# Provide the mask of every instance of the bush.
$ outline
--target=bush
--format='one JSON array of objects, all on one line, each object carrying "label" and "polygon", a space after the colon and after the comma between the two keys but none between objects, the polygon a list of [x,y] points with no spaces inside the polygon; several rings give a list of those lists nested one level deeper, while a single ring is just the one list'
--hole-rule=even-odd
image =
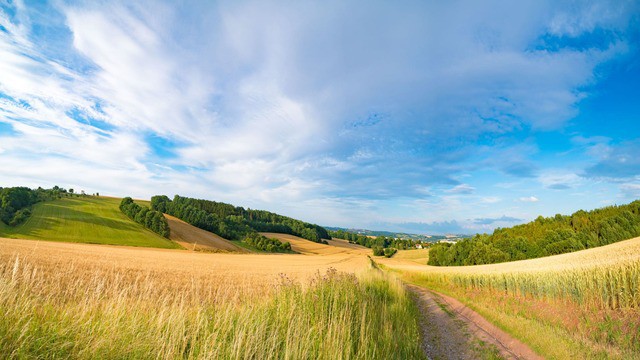
[{"label": "bush", "polygon": [[384,248],[380,247],[374,247],[372,248],[373,252],[373,255],[376,256],[384,256],[385,254]]},{"label": "bush", "polygon": [[241,241],[259,250],[270,252],[291,252],[291,246],[289,242],[281,242],[280,240],[272,238],[267,238],[257,233],[250,233]]},{"label": "bush", "polygon": [[383,252],[385,257],[389,258],[396,254],[398,250],[395,248],[385,248]]}]

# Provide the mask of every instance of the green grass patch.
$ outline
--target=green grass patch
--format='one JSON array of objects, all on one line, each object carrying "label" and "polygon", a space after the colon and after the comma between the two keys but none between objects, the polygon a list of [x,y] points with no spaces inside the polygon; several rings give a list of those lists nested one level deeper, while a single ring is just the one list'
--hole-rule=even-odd
[{"label": "green grass patch", "polygon": [[158,235],[129,219],[118,208],[120,200],[116,198],[92,197],[72,197],[39,203],[34,206],[32,215],[23,223],[15,227],[10,227],[4,224],[0,224],[0,237],[19,238],[39,240],[118,245],[164,248],[180,248],[179,245]]}]

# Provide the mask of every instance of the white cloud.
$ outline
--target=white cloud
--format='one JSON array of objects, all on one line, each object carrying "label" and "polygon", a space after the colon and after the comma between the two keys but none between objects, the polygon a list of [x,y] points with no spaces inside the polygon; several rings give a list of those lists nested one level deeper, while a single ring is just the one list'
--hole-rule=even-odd
[{"label": "white cloud", "polygon": [[529,202],[534,203],[532,202],[537,202],[540,200],[536,197],[534,196],[530,196],[528,197],[520,197],[518,200],[521,202]]},{"label": "white cloud", "polygon": [[[623,36],[601,48],[545,50],[533,47],[547,32],[559,36],[577,36],[598,26],[621,30],[631,14],[623,5],[604,13],[601,6],[576,5],[580,20],[561,5],[535,1],[496,5],[464,2],[456,6],[431,4],[356,6],[341,2],[280,4],[249,1],[214,4],[195,4],[110,2],[54,5],[71,36],[68,50],[82,66],[53,56],[42,38],[35,38],[28,8],[18,8],[18,21],[2,13],[0,23],[7,31],[0,31],[0,91],[13,99],[0,97],[0,121],[10,123],[17,135],[2,138],[2,162],[21,165],[14,175],[3,174],[1,181],[32,179],[76,182],[98,187],[100,179],[109,179],[108,191],[139,196],[172,191],[235,202],[278,205],[283,200],[305,204],[321,204],[346,217],[343,205],[354,215],[377,216],[371,209],[361,214],[344,199],[395,199],[437,197],[435,188],[449,195],[437,200],[440,220],[467,206],[455,195],[475,193],[474,187],[451,180],[487,164],[515,176],[533,177],[538,169],[523,155],[537,152],[535,144],[496,144],[485,150],[469,145],[485,134],[501,136],[526,129],[556,129],[576,114],[578,102],[585,97],[584,86],[594,83],[594,70],[600,64],[628,50]],[[174,158],[159,159],[144,136],[155,133],[178,143]],[[574,183],[572,178],[547,177],[540,181],[548,187]],[[497,203],[501,197],[485,193],[478,203]],[[86,122],[73,118],[73,110],[89,118]],[[336,218],[313,209],[327,220]],[[418,217],[432,210],[425,206]]]},{"label": "white cloud", "polygon": [[477,190],[473,187],[467,184],[460,184],[448,190],[446,190],[447,193],[458,194],[472,194]]}]

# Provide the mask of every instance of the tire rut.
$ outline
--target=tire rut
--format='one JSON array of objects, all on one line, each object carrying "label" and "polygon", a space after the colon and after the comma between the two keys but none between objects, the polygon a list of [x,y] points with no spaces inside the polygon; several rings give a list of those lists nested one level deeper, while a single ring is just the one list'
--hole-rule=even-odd
[{"label": "tire rut", "polygon": [[418,306],[422,314],[420,324],[423,342],[423,350],[429,359],[461,360],[491,358],[516,359],[543,359],[526,345],[500,329],[457,300],[447,296],[415,285],[407,284],[407,288],[415,295]]}]

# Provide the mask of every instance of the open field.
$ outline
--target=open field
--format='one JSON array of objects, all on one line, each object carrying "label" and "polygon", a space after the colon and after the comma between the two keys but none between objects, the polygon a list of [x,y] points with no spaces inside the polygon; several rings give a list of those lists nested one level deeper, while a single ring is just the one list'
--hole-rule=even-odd
[{"label": "open field", "polygon": [[411,250],[399,250],[392,258],[396,261],[400,261],[405,260],[414,263],[422,265],[426,264],[428,260],[428,255],[429,249],[413,249]]},{"label": "open field", "polygon": [[71,197],[39,203],[34,206],[32,215],[23,223],[13,228],[5,225],[0,228],[0,237],[31,239],[55,241],[91,243],[164,248],[180,248],[180,246],[146,229],[141,225],[130,220],[118,208],[121,199],[88,197],[76,198]]},{"label": "open field", "polygon": [[40,263],[74,262],[83,266],[94,266],[119,269],[137,272],[148,272],[161,271],[169,277],[186,278],[212,277],[227,283],[232,287],[254,287],[266,289],[278,283],[283,275],[297,282],[305,282],[319,272],[324,274],[330,267],[342,272],[356,273],[368,269],[370,265],[367,257],[344,253],[322,256],[308,256],[289,254],[223,254],[192,252],[187,251],[84,244],[77,244],[11,239],[0,239],[0,255],[5,258],[15,256],[37,258]]},{"label": "open field", "polygon": [[247,253],[247,250],[215,234],[198,228],[168,214],[164,214],[170,227],[170,239],[174,241],[189,250],[201,250],[217,252],[230,252]]},{"label": "open field", "polygon": [[462,301],[489,320],[531,346],[538,353],[549,358],[601,358],[640,359],[640,237],[606,246],[562,255],[500,264],[460,267],[436,267],[418,264],[407,258],[375,259],[385,267],[397,273],[405,280],[449,295]]},{"label": "open field", "polygon": [[371,255],[371,249],[358,245],[349,243],[348,241],[339,239],[332,240],[328,240],[329,245],[318,243],[298,237],[293,235],[277,233],[260,233],[264,236],[270,238],[275,238],[283,242],[289,242],[291,245],[293,250],[301,254],[312,255],[320,255],[324,256],[329,255],[352,255],[356,256]]},{"label": "open field", "polygon": [[400,282],[371,268],[368,258],[347,253],[328,254],[323,256],[293,255],[219,254],[157,249],[5,239],[0,239],[0,308],[4,314],[0,319],[0,353],[12,358],[50,357],[63,358],[198,358],[361,359],[384,358],[423,359],[419,346],[418,311]]}]

